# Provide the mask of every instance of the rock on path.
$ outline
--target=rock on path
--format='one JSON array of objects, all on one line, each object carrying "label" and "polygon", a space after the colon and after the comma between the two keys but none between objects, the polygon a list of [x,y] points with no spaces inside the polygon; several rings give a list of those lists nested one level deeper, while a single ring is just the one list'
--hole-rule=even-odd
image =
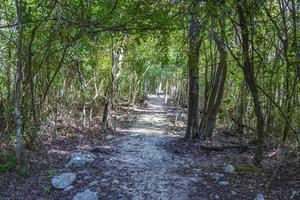
[{"label": "rock on path", "polygon": [[86,152],[76,151],[78,152],[73,152],[69,157],[69,162],[65,165],[68,167],[72,166],[77,167],[84,167],[86,164],[94,162],[96,156],[90,153]]},{"label": "rock on path", "polygon": [[72,185],[76,178],[76,174],[71,172],[67,173],[64,173],[54,177],[51,179],[51,183],[54,188],[59,189],[64,189],[71,185]]},{"label": "rock on path", "polygon": [[73,200],[98,200],[97,193],[95,192],[93,192],[88,189],[83,192],[79,193],[74,196]]}]

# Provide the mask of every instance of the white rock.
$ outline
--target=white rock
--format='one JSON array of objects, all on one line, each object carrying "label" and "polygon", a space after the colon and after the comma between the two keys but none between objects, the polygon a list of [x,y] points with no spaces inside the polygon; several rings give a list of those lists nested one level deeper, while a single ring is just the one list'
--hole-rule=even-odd
[{"label": "white rock", "polygon": [[51,179],[51,182],[54,188],[59,189],[64,189],[69,186],[72,185],[76,178],[76,174],[74,173],[63,173],[63,174],[56,176]]},{"label": "white rock", "polygon": [[220,199],[220,196],[216,194],[214,196],[215,199]]},{"label": "white rock", "polygon": [[92,192],[88,189],[83,192],[79,193],[74,196],[73,200],[98,200],[97,194],[96,192]]},{"label": "white rock", "polygon": [[187,120],[188,116],[187,118],[187,114],[183,113],[182,112],[181,117],[185,120]]},{"label": "white rock", "polygon": [[220,180],[219,185],[224,186],[230,185],[229,184],[229,182],[227,181],[221,181]]},{"label": "white rock", "polygon": [[227,173],[229,173],[233,174],[235,171],[235,169],[233,165],[229,164],[228,164],[224,167],[224,171]]},{"label": "white rock", "polygon": [[75,152],[70,155],[69,157],[69,161],[67,165],[67,167],[73,166],[78,167],[82,167],[89,163],[95,162],[94,161],[96,157],[94,154],[89,153],[85,153],[78,151],[80,152]]},{"label": "white rock", "polygon": [[265,200],[264,195],[262,194],[257,194],[255,198],[253,199],[256,200]]}]

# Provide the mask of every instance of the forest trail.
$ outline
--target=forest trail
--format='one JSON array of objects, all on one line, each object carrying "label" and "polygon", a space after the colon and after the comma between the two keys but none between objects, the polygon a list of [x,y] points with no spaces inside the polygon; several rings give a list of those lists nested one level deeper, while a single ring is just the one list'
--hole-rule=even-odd
[{"label": "forest trail", "polygon": [[166,130],[166,118],[168,110],[164,103],[164,99],[160,96],[149,96],[147,108],[137,110],[138,114],[137,119],[131,128],[125,131],[129,134],[122,137],[113,138],[112,143],[117,143],[116,151],[106,160],[107,170],[101,180],[107,180],[104,178],[114,178],[110,182],[114,183],[107,193],[99,192],[107,199],[180,199],[191,199],[189,196],[195,185],[198,180],[195,174],[189,173],[184,174],[180,172],[179,168],[187,165],[191,165],[192,160],[186,158],[178,157],[164,150],[161,144],[174,138],[165,134]]}]

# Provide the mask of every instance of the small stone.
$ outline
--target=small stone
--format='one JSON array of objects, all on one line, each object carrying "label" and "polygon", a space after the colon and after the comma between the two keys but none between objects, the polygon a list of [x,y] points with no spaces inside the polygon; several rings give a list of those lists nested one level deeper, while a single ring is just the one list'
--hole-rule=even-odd
[{"label": "small stone", "polygon": [[119,182],[116,178],[115,181],[114,179],[112,183],[115,184],[119,184]]},{"label": "small stone", "polygon": [[75,152],[70,155],[69,157],[69,161],[66,166],[68,167],[72,166],[79,167],[84,167],[86,164],[94,162],[94,161],[96,157],[94,154],[81,152],[79,151],[80,152]]},{"label": "small stone", "polygon": [[208,174],[212,177],[211,178],[217,181],[221,178],[225,176],[224,175],[219,173],[210,173]]},{"label": "small stone", "polygon": [[233,174],[235,171],[235,169],[233,165],[229,164],[228,164],[224,167],[224,171],[227,173],[229,173]]},{"label": "small stone", "polygon": [[104,176],[111,176],[111,172],[108,171],[104,173]]},{"label": "small stone", "polygon": [[85,175],[83,179],[86,180],[91,179],[91,176],[90,175],[86,175],[86,177]]},{"label": "small stone", "polygon": [[173,117],[175,115],[172,113],[167,113],[166,116],[169,117]]},{"label": "small stone", "polygon": [[69,185],[71,186],[68,186],[65,188],[64,189],[65,192],[67,192],[71,190],[71,188],[72,190],[74,186],[73,185]]},{"label": "small stone", "polygon": [[229,182],[227,181],[221,181],[220,180],[219,185],[224,186],[230,185],[229,184]]},{"label": "small stone", "polygon": [[187,116],[185,113],[182,113],[181,116],[184,120],[187,120],[188,117]]},{"label": "small stone", "polygon": [[190,179],[191,181],[196,183],[197,181],[198,183],[199,179],[195,177],[191,177]]},{"label": "small stone", "polygon": [[253,199],[256,200],[265,200],[264,195],[262,194],[257,194],[255,198]]},{"label": "small stone", "polygon": [[96,192],[92,192],[88,189],[83,192],[79,193],[74,196],[73,200],[98,200],[97,194]]},{"label": "small stone", "polygon": [[71,185],[72,185],[76,178],[76,174],[74,173],[63,173],[63,174],[56,176],[51,179],[51,182],[54,188],[59,189],[63,189]]},{"label": "small stone", "polygon": [[215,199],[220,199],[220,196],[216,194],[214,196]]},{"label": "small stone", "polygon": [[107,134],[106,139],[112,139],[114,137],[112,135],[108,135]]},{"label": "small stone", "polygon": [[89,184],[90,187],[96,186],[98,183],[96,179],[95,181],[94,181],[90,183]]},{"label": "small stone", "polygon": [[297,191],[293,189],[292,194],[290,198],[292,199],[299,196],[300,198],[300,191]]},{"label": "small stone", "polygon": [[100,183],[102,187],[106,187],[110,186],[110,183],[106,182],[102,182]]}]

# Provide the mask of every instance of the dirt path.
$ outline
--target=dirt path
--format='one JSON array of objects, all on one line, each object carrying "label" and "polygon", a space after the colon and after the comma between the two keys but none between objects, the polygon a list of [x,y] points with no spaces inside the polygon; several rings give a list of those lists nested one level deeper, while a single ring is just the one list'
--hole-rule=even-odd
[{"label": "dirt path", "polygon": [[[182,199],[191,199],[190,196],[198,179],[192,173],[183,174],[179,168],[189,165],[190,167],[192,161],[172,154],[164,150],[161,146],[161,144],[173,138],[165,134],[166,128],[166,116],[168,111],[164,104],[163,98],[155,96],[150,96],[147,108],[138,110],[137,120],[129,130],[125,130],[129,135],[113,139],[111,142],[117,144],[116,152],[106,159],[107,171],[101,177],[102,187],[107,182],[113,183],[106,188],[106,192],[100,192],[105,199]],[[107,179],[114,179],[109,181]]]}]

